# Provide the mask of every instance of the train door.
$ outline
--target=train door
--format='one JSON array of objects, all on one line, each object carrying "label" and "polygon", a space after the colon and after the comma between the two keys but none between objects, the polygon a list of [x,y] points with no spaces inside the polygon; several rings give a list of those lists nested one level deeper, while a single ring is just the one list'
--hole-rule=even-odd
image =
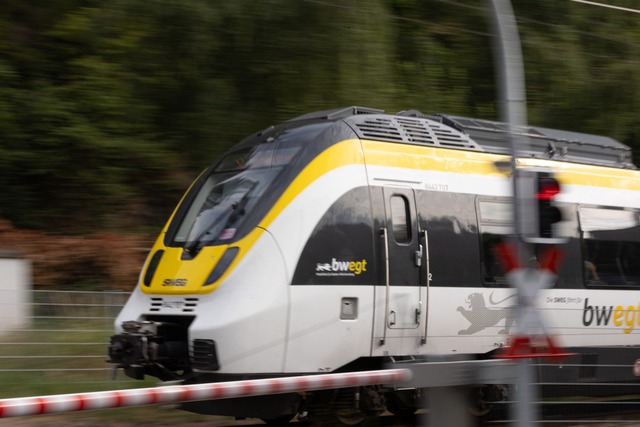
[{"label": "train door", "polygon": [[380,242],[383,255],[383,268],[385,275],[385,287],[378,287],[375,334],[380,348],[385,348],[389,351],[403,351],[414,352],[416,348],[407,348],[414,346],[419,340],[413,338],[420,337],[423,330],[420,326],[426,317],[424,302],[424,290],[421,286],[422,267],[424,256],[419,231],[414,189],[395,187],[383,187],[385,217],[385,227],[381,230]]}]

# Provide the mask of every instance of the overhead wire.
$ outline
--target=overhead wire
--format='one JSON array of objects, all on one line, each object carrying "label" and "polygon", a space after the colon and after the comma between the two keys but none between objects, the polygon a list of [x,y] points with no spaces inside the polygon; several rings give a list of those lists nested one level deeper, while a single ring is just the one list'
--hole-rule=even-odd
[{"label": "overhead wire", "polygon": [[[449,30],[454,30],[458,32],[489,37],[492,35],[488,32],[476,31],[444,24],[431,22],[427,23],[418,18],[412,18],[393,15],[391,18],[398,21],[408,22],[423,25],[427,24],[433,28],[439,28]],[[352,10],[353,11],[358,9],[357,7],[345,5],[344,3],[339,4],[328,1],[318,0],[304,0],[305,2],[327,6],[342,9]]]},{"label": "overhead wire", "polygon": [[[573,33],[595,38],[616,42],[622,44],[631,45],[640,44],[631,42],[626,39],[622,39],[603,35],[587,31],[568,28],[564,25],[556,24],[520,16],[516,16],[517,21],[533,23],[550,27]],[[483,32],[432,22],[427,23],[422,20],[417,18],[413,18],[397,16],[392,17],[396,20],[417,23],[424,25],[427,24],[432,27],[439,27],[449,29],[454,29],[459,32],[485,36],[492,36],[491,32]],[[430,0],[437,2],[468,9],[484,12],[485,7],[473,5],[452,0]],[[308,3],[318,4],[343,9],[356,10],[357,6],[349,6],[344,4],[339,4],[324,0],[304,0]],[[569,0],[577,2],[586,2],[586,0]]]},{"label": "overhead wire", "polygon": [[[573,33],[590,37],[616,42],[621,44],[632,45],[640,44],[631,42],[629,40],[598,34],[593,32],[569,28],[565,25],[551,23],[537,20],[519,15],[521,16],[516,16],[517,22],[529,23],[533,23],[554,28]],[[430,0],[440,3],[448,4],[454,6],[481,11],[485,9],[483,6],[477,6],[461,3],[459,1],[451,0]],[[583,2],[587,0],[571,0],[569,1]],[[602,25],[602,22],[598,22],[598,25]]]},{"label": "overhead wire", "polygon": [[[521,16],[516,16],[518,23],[527,23],[550,27],[560,31],[603,40],[615,43],[629,47],[633,47],[640,44],[627,39],[623,39],[568,27],[567,25],[556,24],[525,17]],[[485,32],[434,22],[426,22],[421,19],[393,15],[392,19],[399,21],[407,22],[423,26],[427,25],[431,28],[439,28],[443,30],[492,38],[494,36],[489,31]],[[543,47],[563,54],[567,52],[563,47],[557,44],[542,42],[538,40],[532,40],[525,38],[521,40],[524,45]],[[305,2],[341,9],[354,11],[358,10],[357,6],[340,3],[339,4],[328,0],[305,0]],[[482,6],[465,3],[453,0],[430,0],[437,2],[468,9],[484,12],[485,8]],[[588,57],[600,59],[608,59],[612,56],[599,54],[587,51],[584,51],[580,54]],[[617,62],[629,64],[640,64],[640,60],[625,58],[616,58]],[[603,25],[600,21],[599,25]]]},{"label": "overhead wire", "polygon": [[636,13],[640,13],[640,10],[636,9],[632,9],[630,8],[612,5],[591,1],[585,0],[570,0],[577,3],[581,3],[589,5],[607,8],[619,10],[629,12]]}]

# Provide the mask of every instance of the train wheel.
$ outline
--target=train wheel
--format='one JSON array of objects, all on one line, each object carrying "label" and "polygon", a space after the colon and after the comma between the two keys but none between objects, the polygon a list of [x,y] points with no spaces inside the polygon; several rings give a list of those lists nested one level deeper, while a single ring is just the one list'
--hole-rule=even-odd
[{"label": "train wheel", "polygon": [[409,390],[405,392],[394,391],[386,394],[386,407],[388,411],[397,416],[402,417],[411,417],[417,410],[416,402],[418,398],[415,390]]},{"label": "train wheel", "polygon": [[342,424],[348,426],[355,426],[361,424],[365,419],[365,418],[360,411],[338,410],[340,411],[335,411],[335,416],[337,421]]},{"label": "train wheel", "polygon": [[505,386],[499,385],[490,385],[488,386],[472,388],[469,393],[469,404],[468,409],[471,414],[477,417],[487,417],[491,412],[496,410],[496,404],[503,402],[507,399],[508,390]]},{"label": "train wheel", "polygon": [[399,417],[409,417],[413,415],[417,411],[417,407],[407,406],[398,406],[391,404],[390,403],[387,407],[388,411],[395,415]]},{"label": "train wheel", "polygon": [[474,416],[479,418],[487,415],[492,411],[493,405],[483,400],[479,391],[473,390],[470,395],[471,398],[468,407],[469,413]]}]

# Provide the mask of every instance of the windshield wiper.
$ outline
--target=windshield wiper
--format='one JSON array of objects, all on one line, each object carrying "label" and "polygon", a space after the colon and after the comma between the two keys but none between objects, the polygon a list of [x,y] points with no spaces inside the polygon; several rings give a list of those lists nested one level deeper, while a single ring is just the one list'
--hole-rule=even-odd
[{"label": "windshield wiper", "polygon": [[223,214],[215,217],[211,224],[208,225],[202,232],[198,234],[194,240],[185,244],[185,249],[191,256],[195,256],[201,248],[200,245],[206,235],[213,234],[214,229],[222,220],[226,218],[224,225],[219,229],[221,231],[227,228],[241,216],[245,214],[245,207],[249,199],[249,196],[258,183],[252,180],[252,184],[242,197],[238,201],[231,204],[230,209]]},{"label": "windshield wiper", "polygon": [[224,229],[233,223],[241,216],[245,214],[245,207],[249,199],[250,194],[256,186],[258,182],[254,182],[251,186],[243,196],[240,200],[232,204],[232,208],[233,210],[223,228]]}]

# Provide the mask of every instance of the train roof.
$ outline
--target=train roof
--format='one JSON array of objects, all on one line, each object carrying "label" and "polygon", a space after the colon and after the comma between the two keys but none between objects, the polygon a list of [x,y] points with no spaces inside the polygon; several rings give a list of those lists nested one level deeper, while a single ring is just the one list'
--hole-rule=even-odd
[{"label": "train roof", "polygon": [[[381,110],[355,106],[310,113],[295,118],[288,121],[315,120],[342,121],[349,125],[359,137],[364,139],[434,146],[507,155],[511,153],[508,123],[443,114],[426,115],[416,110],[408,110],[393,114],[388,114]],[[515,129],[514,134],[528,142],[526,150],[520,152],[527,157],[629,169],[638,169],[632,162],[632,152],[630,147],[610,137],[532,126],[522,126]]]}]

